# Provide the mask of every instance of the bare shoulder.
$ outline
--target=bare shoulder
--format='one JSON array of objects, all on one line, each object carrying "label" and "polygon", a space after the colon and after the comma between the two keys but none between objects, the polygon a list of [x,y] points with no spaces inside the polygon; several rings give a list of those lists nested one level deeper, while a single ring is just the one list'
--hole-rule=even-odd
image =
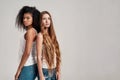
[{"label": "bare shoulder", "polygon": [[37,37],[42,39],[43,37],[43,35],[40,31],[37,36]]},{"label": "bare shoulder", "polygon": [[25,35],[26,39],[29,38],[35,38],[35,36],[36,34],[34,29],[32,28],[28,30],[27,29],[26,36]]},{"label": "bare shoulder", "polygon": [[27,33],[30,34],[35,34],[36,33],[34,28],[32,28],[28,30]]},{"label": "bare shoulder", "polygon": [[37,36],[37,39],[43,41],[43,35],[40,31]]}]

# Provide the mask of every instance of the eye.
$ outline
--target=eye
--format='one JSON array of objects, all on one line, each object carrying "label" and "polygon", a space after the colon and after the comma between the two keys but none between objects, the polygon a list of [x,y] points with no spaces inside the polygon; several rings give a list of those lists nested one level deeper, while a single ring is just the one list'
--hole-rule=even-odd
[{"label": "eye", "polygon": [[26,17],[26,19],[31,19],[28,17]]},{"label": "eye", "polygon": [[46,20],[46,18],[43,18],[43,20]]},{"label": "eye", "polygon": [[50,17],[48,17],[48,20],[50,20]]}]

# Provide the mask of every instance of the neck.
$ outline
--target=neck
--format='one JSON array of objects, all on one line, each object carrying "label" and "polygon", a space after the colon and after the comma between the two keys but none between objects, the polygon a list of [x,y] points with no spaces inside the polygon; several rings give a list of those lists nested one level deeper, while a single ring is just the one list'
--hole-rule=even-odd
[{"label": "neck", "polygon": [[42,30],[43,35],[44,34],[48,34],[48,28],[44,27]]},{"label": "neck", "polygon": [[28,26],[27,29],[28,31],[31,27],[32,29],[32,26]]}]

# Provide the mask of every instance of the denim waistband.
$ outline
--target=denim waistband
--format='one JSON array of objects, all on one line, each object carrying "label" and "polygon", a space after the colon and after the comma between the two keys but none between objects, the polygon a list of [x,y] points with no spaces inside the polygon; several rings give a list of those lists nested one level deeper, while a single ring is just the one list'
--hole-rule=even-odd
[{"label": "denim waistband", "polygon": [[44,76],[47,77],[52,77],[56,75],[56,68],[50,69],[42,68]]}]

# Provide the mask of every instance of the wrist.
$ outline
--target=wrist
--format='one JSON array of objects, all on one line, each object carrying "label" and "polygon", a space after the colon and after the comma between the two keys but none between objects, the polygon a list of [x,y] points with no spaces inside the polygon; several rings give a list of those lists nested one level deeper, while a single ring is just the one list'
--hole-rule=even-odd
[{"label": "wrist", "polygon": [[44,75],[42,74],[38,75],[41,77],[44,77]]}]

